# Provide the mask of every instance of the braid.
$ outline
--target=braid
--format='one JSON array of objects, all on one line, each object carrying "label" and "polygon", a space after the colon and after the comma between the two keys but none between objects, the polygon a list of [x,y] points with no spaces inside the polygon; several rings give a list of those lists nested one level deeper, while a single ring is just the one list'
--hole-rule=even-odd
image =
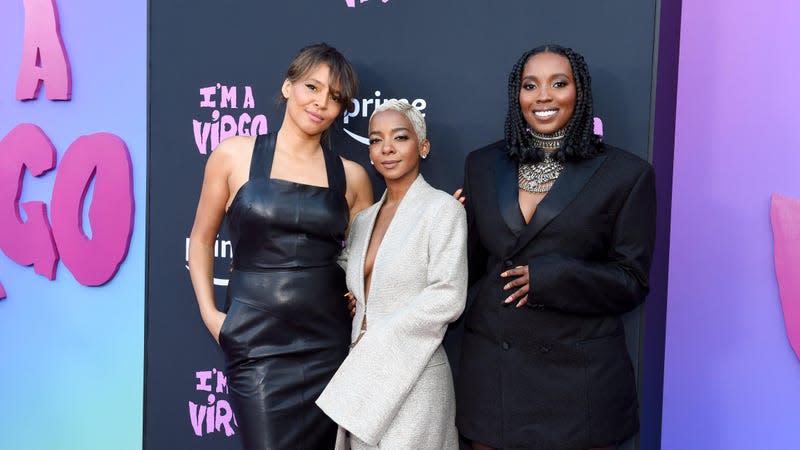
[{"label": "braid", "polygon": [[544,150],[534,146],[533,138],[528,131],[529,127],[522,114],[519,99],[522,72],[528,59],[535,54],[547,52],[557,54],[567,58],[573,73],[576,87],[576,101],[573,114],[566,126],[566,133],[563,144],[554,154],[554,158],[561,161],[577,159],[589,159],[604,149],[598,136],[594,134],[594,124],[593,101],[591,87],[591,77],[586,63],[583,57],[572,49],[550,44],[526,51],[514,65],[509,75],[508,84],[508,110],[505,123],[505,139],[509,156],[513,159],[525,163],[536,163],[544,159]]},{"label": "braid", "polygon": [[522,55],[515,64],[509,76],[508,87],[508,112],[505,123],[505,137],[509,155],[514,159],[524,162],[536,162],[543,159],[544,154],[538,155],[539,152],[533,146],[532,139],[530,135],[527,131],[528,126],[521,112],[521,107],[519,101],[519,95],[521,80],[521,76],[528,58],[534,54],[534,49]]}]

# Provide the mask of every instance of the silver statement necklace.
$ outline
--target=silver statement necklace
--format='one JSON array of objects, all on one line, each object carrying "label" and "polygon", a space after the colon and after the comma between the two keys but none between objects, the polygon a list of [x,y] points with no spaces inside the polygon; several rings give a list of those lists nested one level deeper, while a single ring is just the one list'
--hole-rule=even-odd
[{"label": "silver statement necklace", "polygon": [[525,129],[531,136],[533,141],[534,147],[546,149],[557,149],[562,145],[566,132],[566,127],[565,127],[551,134],[545,134],[539,133],[530,128]]},{"label": "silver statement necklace", "polygon": [[[547,193],[552,187],[556,180],[564,169],[564,164],[554,159],[551,152],[545,152],[544,159],[537,163],[520,163],[518,167],[518,187],[525,191],[533,193]],[[561,147],[565,134],[565,128],[549,135],[541,134],[529,129],[529,132],[533,138],[534,148],[555,149]]]}]

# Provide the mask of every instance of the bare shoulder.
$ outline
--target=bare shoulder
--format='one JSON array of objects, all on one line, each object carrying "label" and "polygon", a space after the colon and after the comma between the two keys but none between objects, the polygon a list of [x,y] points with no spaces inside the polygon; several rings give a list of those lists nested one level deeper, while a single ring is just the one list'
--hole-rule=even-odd
[{"label": "bare shoulder", "polygon": [[206,166],[206,171],[226,176],[248,169],[255,141],[255,137],[245,136],[233,136],[222,141],[213,151],[209,157]]},{"label": "bare shoulder", "polygon": [[368,180],[368,175],[366,171],[362,165],[354,161],[352,161],[340,156],[344,167],[346,177],[347,177],[349,181],[352,177],[353,181],[359,182],[359,180]]},{"label": "bare shoulder", "polygon": [[209,159],[209,163],[214,160],[233,162],[243,159],[249,160],[255,143],[255,137],[249,136],[232,136],[222,141],[213,151]]},{"label": "bare shoulder", "polygon": [[344,168],[346,180],[346,196],[350,210],[351,218],[360,211],[374,203],[372,186],[370,179],[365,169],[359,164],[341,157]]},{"label": "bare shoulder", "polygon": [[341,157],[343,163],[348,189],[354,189],[361,192],[368,197],[372,195],[372,187],[370,179],[364,167],[358,163]]}]

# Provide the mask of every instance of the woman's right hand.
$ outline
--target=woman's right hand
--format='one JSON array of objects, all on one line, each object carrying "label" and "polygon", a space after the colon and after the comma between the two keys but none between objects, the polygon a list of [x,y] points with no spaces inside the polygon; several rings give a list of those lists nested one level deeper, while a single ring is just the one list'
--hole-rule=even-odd
[{"label": "woman's right hand", "polygon": [[209,311],[207,314],[203,315],[203,320],[207,328],[219,345],[219,336],[222,325],[226,317],[226,314],[215,309],[213,311]]},{"label": "woman's right hand", "polygon": [[519,300],[515,306],[516,308],[520,308],[528,302],[528,297],[530,286],[529,269],[527,265],[523,265],[507,270],[499,275],[503,278],[508,278],[515,277],[511,281],[504,285],[503,290],[508,291],[514,288],[517,288],[512,294],[503,301],[504,304],[509,304],[517,300]]}]

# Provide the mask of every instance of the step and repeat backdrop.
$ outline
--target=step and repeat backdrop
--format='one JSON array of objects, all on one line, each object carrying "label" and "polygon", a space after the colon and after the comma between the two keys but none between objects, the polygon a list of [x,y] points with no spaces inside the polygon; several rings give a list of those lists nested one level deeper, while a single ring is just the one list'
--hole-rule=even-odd
[{"label": "step and repeat backdrop", "polygon": [[[339,49],[352,61],[362,84],[352,112],[343,114],[332,135],[330,149],[365,166],[371,175],[376,196],[383,192],[382,182],[368,164],[365,141],[368,119],[377,104],[388,98],[405,98],[425,114],[432,144],[431,156],[423,163],[423,173],[432,185],[450,192],[461,184],[464,157],[472,150],[502,138],[507,94],[507,73],[523,51],[550,41],[575,48],[585,56],[593,75],[596,115],[602,120],[605,140],[648,159],[650,152],[657,1],[630,2],[625,0],[538,2],[526,0],[489,1],[361,0],[297,1],[286,2],[184,0],[149,4],[149,146],[144,449],[182,448],[203,449],[237,448],[238,425],[229,401],[222,354],[200,319],[187,268],[188,245],[205,164],[217,144],[228,136],[271,133],[279,129],[283,114],[277,103],[286,68],[300,47],[323,40]],[[218,305],[222,305],[232,253],[227,231],[222,229],[215,246],[215,282]],[[627,316],[628,343],[634,357],[639,359],[641,310]]]}]

